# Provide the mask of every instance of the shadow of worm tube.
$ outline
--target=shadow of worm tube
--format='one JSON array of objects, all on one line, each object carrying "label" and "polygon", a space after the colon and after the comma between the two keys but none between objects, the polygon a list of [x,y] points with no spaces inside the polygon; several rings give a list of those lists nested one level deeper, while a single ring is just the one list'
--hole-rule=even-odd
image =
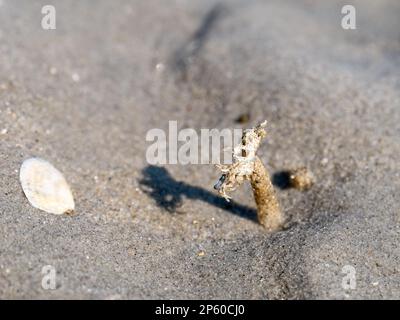
[{"label": "shadow of worm tube", "polygon": [[277,231],[282,227],[284,220],[269,174],[256,153],[259,147],[261,141],[266,135],[265,127],[267,122],[266,121],[253,128],[244,131],[241,144],[235,147],[233,151],[233,163],[228,165],[219,165],[217,166],[222,172],[220,179],[214,187],[222,197],[223,196],[228,202],[230,198],[227,193],[233,191],[246,180],[250,180],[257,208],[257,215],[259,223],[265,227],[269,231]]}]

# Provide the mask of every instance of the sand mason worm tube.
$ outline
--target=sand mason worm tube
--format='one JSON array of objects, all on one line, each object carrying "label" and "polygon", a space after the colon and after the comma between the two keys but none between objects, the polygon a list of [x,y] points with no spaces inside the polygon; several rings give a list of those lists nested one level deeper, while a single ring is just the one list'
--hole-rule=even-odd
[{"label": "sand mason worm tube", "polygon": [[276,231],[283,225],[283,217],[269,174],[256,153],[259,147],[261,141],[266,135],[265,127],[267,122],[265,121],[252,129],[245,130],[243,134],[241,143],[233,149],[233,163],[229,165],[217,165],[222,172],[222,176],[214,187],[222,197],[223,196],[228,202],[230,198],[227,193],[233,191],[242,184],[245,180],[249,180],[251,184],[257,208],[257,214],[259,223],[265,227],[268,231]]}]

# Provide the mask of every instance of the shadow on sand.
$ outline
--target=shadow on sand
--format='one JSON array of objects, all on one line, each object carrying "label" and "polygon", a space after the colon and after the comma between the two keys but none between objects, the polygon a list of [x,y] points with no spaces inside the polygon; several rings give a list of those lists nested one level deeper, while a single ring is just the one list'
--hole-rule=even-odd
[{"label": "shadow on sand", "polygon": [[174,54],[172,60],[172,65],[181,72],[185,73],[187,71],[187,67],[191,59],[198,55],[198,54],[204,46],[208,39],[212,31],[215,27],[217,23],[226,12],[227,8],[222,4],[218,3],[213,6],[210,9],[203,17],[200,24],[197,29],[194,33]]},{"label": "shadow on sand", "polygon": [[182,204],[183,197],[191,199],[201,200],[218,208],[231,212],[231,213],[248,219],[252,221],[257,221],[256,210],[246,206],[241,205],[233,201],[228,202],[221,197],[213,193],[202,188],[190,185],[180,181],[176,181],[165,168],[151,165],[143,169],[143,178],[139,181],[145,187],[144,192],[150,196],[156,201],[157,205],[171,213],[174,213]]}]

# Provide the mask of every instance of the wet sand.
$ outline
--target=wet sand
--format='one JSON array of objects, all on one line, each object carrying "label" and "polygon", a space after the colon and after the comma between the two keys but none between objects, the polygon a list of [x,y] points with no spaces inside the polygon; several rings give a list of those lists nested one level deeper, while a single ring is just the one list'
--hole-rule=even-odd
[{"label": "wet sand", "polygon": [[[395,1],[353,1],[357,11],[357,30],[343,30],[340,25],[342,1],[173,1],[105,1],[53,2],[57,11],[57,30],[41,30],[41,1],[3,0],[0,11],[0,298],[171,299],[321,299],[400,298],[399,257],[400,223],[400,68],[400,5]],[[145,156],[149,144],[145,139],[147,131],[154,128],[168,129],[168,120],[177,120],[179,128],[249,128],[265,119],[269,120],[268,135],[258,153],[274,179],[278,198],[286,216],[286,230],[268,235],[256,221],[255,205],[249,183],[236,191],[231,205],[216,194],[213,186],[219,177],[219,171],[211,165],[149,165]],[[22,161],[32,156],[43,157],[63,172],[74,193],[77,215],[57,216],[42,212],[30,206],[20,187],[18,173]],[[310,168],[317,182],[306,193],[287,187],[285,171],[302,166]],[[52,265],[57,271],[57,289],[42,289],[42,267]],[[354,267],[356,283],[355,289],[343,288],[346,266]]]}]

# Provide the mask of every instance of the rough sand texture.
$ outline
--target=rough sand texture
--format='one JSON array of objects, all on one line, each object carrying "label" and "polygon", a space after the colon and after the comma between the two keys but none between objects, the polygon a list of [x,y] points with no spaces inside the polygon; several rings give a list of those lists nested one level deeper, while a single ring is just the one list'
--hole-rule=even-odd
[{"label": "rough sand texture", "polygon": [[[400,6],[398,1],[352,1],[357,9],[357,30],[345,31],[340,26],[342,1],[170,1],[157,0],[143,1],[52,1],[57,10],[57,31],[43,31],[40,26],[42,1],[2,0],[0,8],[0,183],[0,298],[213,298],[288,299],[311,298],[400,298],[400,192],[400,94]],[[269,135],[257,153],[274,177],[280,202],[287,218],[287,230],[271,235],[256,223],[255,206],[249,184],[236,191],[231,205],[217,195],[212,188],[219,176],[218,170],[208,165],[187,165],[149,166],[146,162],[146,132],[153,128],[168,128],[168,120],[177,120],[179,128],[248,128],[265,119],[269,121]],[[65,175],[74,192],[77,215],[73,217],[50,215],[32,208],[24,196],[18,181],[18,171],[23,159],[36,155],[51,162]],[[317,183],[306,193],[285,187],[285,170],[301,166],[311,168]],[[41,270],[44,265],[53,265],[57,271],[57,290],[43,290]],[[342,269],[346,264],[356,268],[356,290],[342,289]],[[235,119],[250,111],[250,122],[243,124],[235,123]]]}]

